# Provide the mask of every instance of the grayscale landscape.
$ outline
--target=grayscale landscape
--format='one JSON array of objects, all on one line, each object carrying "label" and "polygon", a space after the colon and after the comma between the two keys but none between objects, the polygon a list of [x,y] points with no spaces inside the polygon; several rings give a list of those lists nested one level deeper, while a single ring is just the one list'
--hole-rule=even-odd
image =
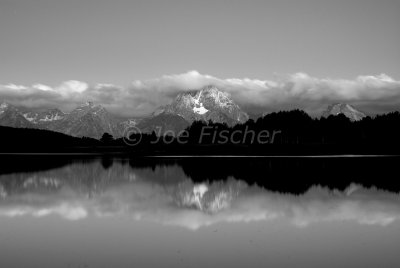
[{"label": "grayscale landscape", "polygon": [[138,0],[0,0],[0,267],[117,267],[398,267],[400,262],[400,182],[398,178],[400,155],[400,2],[396,0]]}]

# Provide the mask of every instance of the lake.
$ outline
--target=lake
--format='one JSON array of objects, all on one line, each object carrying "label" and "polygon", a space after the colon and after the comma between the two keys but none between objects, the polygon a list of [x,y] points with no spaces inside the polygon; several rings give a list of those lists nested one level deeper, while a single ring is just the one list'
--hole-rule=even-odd
[{"label": "lake", "polygon": [[14,156],[1,156],[0,179],[0,267],[244,267],[395,267],[400,261],[398,250],[400,246],[400,183],[397,178],[399,157],[277,158],[121,158],[109,156]]}]

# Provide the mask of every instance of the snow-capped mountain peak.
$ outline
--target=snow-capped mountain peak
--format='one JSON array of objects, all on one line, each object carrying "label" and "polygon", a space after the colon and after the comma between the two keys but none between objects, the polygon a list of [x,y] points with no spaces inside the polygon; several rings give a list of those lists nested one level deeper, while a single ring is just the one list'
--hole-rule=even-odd
[{"label": "snow-capped mountain peak", "polygon": [[33,126],[29,121],[25,119],[25,118],[21,113],[18,108],[3,101],[0,105],[0,125],[2,126],[17,127],[29,128]]},{"label": "snow-capped mountain peak", "polygon": [[116,137],[120,137],[124,127],[120,125],[120,120],[109,114],[105,108],[100,105],[96,105],[92,102],[87,102],[79,106],[70,113],[65,113],[57,109],[40,110],[23,107],[16,107],[4,102],[0,104],[0,125],[3,126],[33,128],[46,129],[74,136],[82,137],[82,136],[95,138],[99,138],[106,132]]},{"label": "snow-capped mountain peak", "polygon": [[221,91],[216,86],[207,86],[197,91],[187,92],[178,94],[171,104],[159,108],[152,114],[155,116],[162,113],[179,115],[186,119],[190,123],[197,120],[211,121],[215,122],[224,123],[231,125],[244,122],[248,119],[248,115],[240,109],[240,107],[233,101],[228,93]]},{"label": "snow-capped mountain peak", "polygon": [[221,91],[216,87],[214,86],[208,86],[199,91],[199,95],[204,95],[204,98],[212,99],[214,102],[220,106],[225,106],[233,103],[229,93]]},{"label": "snow-capped mountain peak", "polygon": [[119,125],[119,121],[110,114],[108,112],[103,106],[94,104],[93,102],[87,102],[82,104],[68,114],[67,114],[60,120],[56,124],[52,124],[49,129],[60,132],[70,135],[75,136],[82,137],[82,136],[98,138],[98,139],[106,132],[114,136],[115,137],[119,137],[121,134],[121,126]]},{"label": "snow-capped mountain peak", "polygon": [[335,115],[342,114],[344,115],[352,121],[358,121],[367,116],[363,113],[359,111],[351,105],[346,103],[336,103],[336,104],[329,105],[327,109],[323,114],[324,117],[328,117],[330,115]]}]

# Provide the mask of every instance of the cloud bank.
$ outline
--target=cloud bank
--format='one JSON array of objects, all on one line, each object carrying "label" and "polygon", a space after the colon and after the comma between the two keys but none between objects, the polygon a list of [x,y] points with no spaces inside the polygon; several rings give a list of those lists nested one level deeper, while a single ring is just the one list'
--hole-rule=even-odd
[{"label": "cloud bank", "polygon": [[130,117],[141,116],[150,114],[159,106],[170,103],[178,93],[196,90],[208,85],[214,85],[225,91],[229,92],[234,100],[247,111],[257,113],[293,109],[297,108],[305,110],[313,115],[317,115],[329,104],[339,102],[347,102],[370,114],[383,113],[400,109],[400,82],[384,74],[373,76],[359,76],[351,80],[342,79],[316,78],[304,73],[277,76],[275,80],[263,80],[244,78],[233,78],[223,79],[193,71],[189,71],[183,74],[165,75],[159,78],[147,80],[136,80],[127,86],[119,86],[111,84],[102,84],[90,85],[84,82],[72,80],[64,82],[57,86],[52,87],[44,84],[35,84],[31,86],[12,84],[0,85],[0,100],[7,101],[15,105],[33,108],[59,108],[65,112],[72,110],[79,104],[88,100],[101,104],[117,116]]}]

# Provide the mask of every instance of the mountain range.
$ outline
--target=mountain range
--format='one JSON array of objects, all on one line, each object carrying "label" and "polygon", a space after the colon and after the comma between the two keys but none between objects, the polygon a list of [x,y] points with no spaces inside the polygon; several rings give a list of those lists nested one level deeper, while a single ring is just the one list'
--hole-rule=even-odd
[{"label": "mountain range", "polygon": [[88,102],[81,105],[69,113],[64,113],[57,109],[51,109],[43,111],[35,111],[24,108],[19,108],[3,102],[0,106],[0,125],[19,128],[33,128],[50,130],[78,137],[90,137],[99,139],[105,132],[107,132],[116,137],[122,135],[123,127],[119,119],[112,116],[104,107]]},{"label": "mountain range", "polygon": [[[194,122],[199,120],[206,121],[211,121],[215,123],[224,123],[230,126],[246,122],[250,116],[240,108],[231,98],[229,94],[220,90],[214,86],[207,86],[197,91],[181,93],[169,104],[158,108],[149,116],[141,118],[127,119],[123,119],[116,117],[111,114],[103,107],[90,102],[83,103],[69,113],[65,113],[56,108],[47,110],[37,111],[23,107],[16,107],[8,103],[4,102],[0,104],[0,125],[19,128],[34,128],[51,130],[78,137],[89,137],[99,139],[106,132],[116,137],[121,137],[127,127],[133,126],[139,129],[143,132],[150,132],[154,131],[158,134],[162,134],[167,132],[176,133],[184,129]],[[357,121],[367,116],[349,104],[341,103],[337,103],[329,106],[323,114],[325,117],[332,115],[343,114],[352,121]]]}]

